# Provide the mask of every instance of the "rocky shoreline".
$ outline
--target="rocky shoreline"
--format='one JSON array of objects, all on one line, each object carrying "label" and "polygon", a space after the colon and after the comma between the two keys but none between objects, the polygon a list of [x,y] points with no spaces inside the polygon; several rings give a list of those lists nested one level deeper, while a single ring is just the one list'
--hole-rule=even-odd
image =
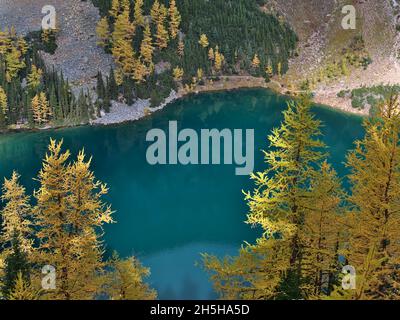
[{"label": "rocky shoreline", "polygon": [[[38,131],[83,126],[106,126],[136,121],[157,111],[161,110],[171,103],[184,97],[190,94],[198,94],[204,92],[226,91],[249,88],[260,88],[269,89],[281,95],[288,95],[288,91],[276,81],[271,81],[270,83],[266,83],[263,78],[257,78],[249,76],[223,76],[220,81],[215,82],[196,87],[194,91],[188,92],[181,88],[178,91],[172,90],[169,96],[165,99],[163,103],[156,107],[150,107],[150,99],[138,99],[133,105],[129,106],[126,104],[115,101],[113,101],[109,113],[102,112],[100,117],[85,123],[69,124],[52,126],[48,126],[40,128],[30,128],[23,125],[9,129],[4,133],[12,133],[30,131]],[[314,99],[315,103],[320,104],[338,111],[357,115],[366,116],[367,113],[353,108],[343,107],[329,104],[327,100],[318,95]]]},{"label": "rocky shoreline", "polygon": [[177,93],[176,91],[172,90],[170,94],[160,106],[154,107],[150,107],[150,103],[149,99],[138,99],[131,107],[125,104],[112,101],[112,105],[109,113],[102,113],[100,117],[94,120],[90,121],[89,125],[108,125],[121,123],[133,121],[138,120],[149,114],[162,109],[167,105],[172,102],[182,97],[182,95]]}]

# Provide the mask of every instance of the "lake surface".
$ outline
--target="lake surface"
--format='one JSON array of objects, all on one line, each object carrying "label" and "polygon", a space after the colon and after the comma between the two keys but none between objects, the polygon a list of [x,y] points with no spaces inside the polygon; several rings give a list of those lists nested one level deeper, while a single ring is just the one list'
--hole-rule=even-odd
[{"label": "lake surface", "polygon": [[[207,129],[255,129],[255,170],[262,170],[264,166],[261,149],[267,149],[267,138],[272,128],[280,124],[287,99],[264,89],[247,89],[228,92],[208,93],[186,97],[145,119],[132,123],[103,127],[83,127],[31,133],[23,133],[0,136],[0,177],[9,176],[14,168],[22,175],[22,181],[29,191],[38,186],[32,178],[36,176],[50,138],[64,139],[64,145],[75,155],[84,146],[87,155],[93,156],[93,169],[97,178],[109,185],[110,192],[107,198],[116,212],[114,216],[117,223],[105,227],[105,244],[107,253],[117,250],[121,256],[137,255],[146,266],[151,268],[150,284],[157,289],[161,299],[216,299],[206,273],[195,264],[201,260],[200,253],[205,252],[221,255],[235,254],[244,240],[253,241],[260,233],[244,223],[247,211],[246,204],[243,200],[242,190],[252,190],[252,184],[248,176],[235,176],[235,165],[176,165],[150,166],[146,160],[146,150],[150,143],[145,140],[147,131],[154,127],[168,130],[168,121],[178,121],[178,128]],[[320,107],[314,107],[315,114],[324,124],[323,132],[331,154],[330,160],[341,175],[347,173],[343,163],[347,151],[352,148],[354,140],[362,137],[361,118]]]}]

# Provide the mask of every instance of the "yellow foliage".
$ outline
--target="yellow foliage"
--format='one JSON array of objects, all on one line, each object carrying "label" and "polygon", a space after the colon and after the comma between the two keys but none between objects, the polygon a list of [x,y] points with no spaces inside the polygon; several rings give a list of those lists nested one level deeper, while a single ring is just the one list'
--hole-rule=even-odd
[{"label": "yellow foliage", "polygon": [[31,71],[28,75],[27,78],[27,82],[30,87],[34,90],[36,90],[39,86],[41,82],[42,78],[43,72],[40,68],[38,68],[34,65],[32,65]]},{"label": "yellow foliage", "polygon": [[39,291],[35,289],[28,283],[24,280],[21,272],[18,272],[17,277],[15,283],[15,287],[8,298],[10,300],[38,300],[39,298]]},{"label": "yellow foliage", "polygon": [[103,224],[113,222],[111,208],[102,201],[102,196],[108,193],[108,189],[106,185],[98,181],[90,170],[91,159],[86,160],[83,150],[79,153],[77,159],[71,164],[67,163],[70,155],[69,151],[62,152],[62,143],[51,140],[48,153],[44,161],[43,166],[38,176],[40,187],[34,195],[38,204],[34,208],[36,224],[38,228],[37,237],[39,241],[39,252],[36,263],[53,265],[56,269],[56,289],[44,293],[47,299],[93,299],[99,291],[104,280],[101,276],[104,265],[101,258],[102,252],[101,243],[96,232]]},{"label": "yellow foliage", "polygon": [[220,53],[218,47],[216,47],[214,55],[214,68],[217,72],[221,70],[224,62],[224,58],[223,54]]},{"label": "yellow foliage", "polygon": [[183,68],[177,67],[173,69],[173,76],[175,81],[181,81],[183,77],[184,73],[184,72]]},{"label": "yellow foliage", "polygon": [[169,31],[170,29],[171,38],[174,39],[177,37],[181,21],[181,16],[176,5],[176,1],[175,0],[171,0],[170,3],[169,12],[170,22]]},{"label": "yellow foliage", "polygon": [[49,121],[51,116],[52,116],[52,112],[46,97],[45,93],[41,92],[40,93],[34,96],[31,102],[31,106],[33,113],[33,117],[35,122],[40,125],[48,122]]},{"label": "yellow foliage", "polygon": [[140,50],[140,54],[142,58],[146,63],[151,64],[154,50],[154,48],[152,44],[152,38],[151,34],[150,25],[147,23],[145,26],[143,39],[141,45]]},{"label": "yellow foliage", "polygon": [[365,119],[364,124],[366,132],[364,139],[356,142],[356,149],[347,157],[347,165],[351,171],[349,178],[352,186],[352,194],[349,198],[352,208],[350,219],[350,247],[348,253],[349,264],[355,267],[357,274],[357,284],[353,299],[391,299],[398,300],[400,296],[398,288],[400,272],[398,268],[399,262],[398,246],[400,239],[400,137],[400,105],[398,96],[393,95],[379,107],[377,119]]},{"label": "yellow foliage", "polygon": [[209,42],[206,34],[201,34],[199,41],[199,43],[203,48],[207,48],[209,46]]},{"label": "yellow foliage", "polygon": [[143,26],[145,22],[144,20],[143,11],[143,0],[135,0],[134,11],[134,21],[136,25],[138,25]]},{"label": "yellow foliage", "polygon": [[108,276],[107,287],[107,293],[112,300],[153,300],[157,298],[157,294],[154,290],[150,289],[148,285],[143,282],[143,278],[148,277],[150,273],[149,269],[142,266],[138,260],[134,257],[131,257],[121,261],[115,253],[109,263],[112,270],[111,274]]},{"label": "yellow foliage", "polygon": [[212,61],[215,59],[214,49],[212,48],[210,48],[208,54],[208,59]]},{"label": "yellow foliage", "polygon": [[0,85],[0,108],[4,115],[6,115],[8,108],[7,96],[5,91]]},{"label": "yellow foliage", "polygon": [[257,54],[255,54],[253,59],[252,62],[252,67],[254,68],[258,68],[260,64],[260,60]]},{"label": "yellow foliage", "polygon": [[2,188],[2,194],[0,198],[5,205],[0,212],[0,216],[2,217],[2,232],[0,239],[3,243],[10,243],[16,233],[17,234],[23,251],[29,253],[32,249],[32,242],[31,240],[33,232],[32,227],[32,223],[30,219],[32,215],[29,196],[27,196],[25,188],[19,184],[20,175],[14,171],[10,179],[5,179]]},{"label": "yellow foliage", "polygon": [[96,31],[98,39],[97,44],[102,47],[108,46],[107,45],[108,43],[111,35],[110,32],[109,25],[106,17],[104,17],[99,20],[99,21],[96,28]]},{"label": "yellow foliage", "polygon": [[183,40],[180,39],[178,43],[178,55],[181,57],[185,56],[184,55],[185,48],[185,44],[184,44]]}]

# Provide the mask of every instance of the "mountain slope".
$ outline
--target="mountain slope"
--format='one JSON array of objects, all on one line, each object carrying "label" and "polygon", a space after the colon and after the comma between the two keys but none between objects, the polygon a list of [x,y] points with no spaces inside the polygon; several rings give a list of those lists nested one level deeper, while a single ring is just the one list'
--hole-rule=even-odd
[{"label": "mountain slope", "polygon": [[[351,68],[348,75],[339,76],[335,79],[326,79],[315,84],[314,89],[316,95],[315,100],[320,103],[332,105],[351,112],[368,113],[368,108],[361,110],[354,110],[351,105],[351,100],[347,98],[338,98],[337,94],[343,90],[349,90],[363,86],[368,87],[383,83],[388,84],[400,83],[400,66],[398,57],[399,47],[399,33],[396,29],[399,11],[398,0],[361,0],[357,1],[341,0],[270,0],[267,5],[272,7],[289,21],[301,40],[299,47],[299,56],[291,60],[289,71],[283,80],[284,85],[294,84],[298,86],[305,80],[317,77],[319,72],[334,62],[342,59],[344,50],[350,47],[355,38],[359,37],[363,39],[365,50],[373,62],[365,69],[361,68]],[[348,4],[355,5],[357,16],[357,30],[344,30],[341,26],[341,22],[344,16],[341,11],[343,6]]]}]

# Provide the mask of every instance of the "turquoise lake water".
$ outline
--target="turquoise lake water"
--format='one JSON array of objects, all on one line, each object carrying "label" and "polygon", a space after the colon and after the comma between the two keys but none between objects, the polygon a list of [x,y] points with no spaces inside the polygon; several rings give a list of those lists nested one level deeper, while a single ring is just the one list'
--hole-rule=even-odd
[{"label": "turquoise lake water", "polygon": [[[150,284],[157,289],[161,299],[199,299],[216,298],[206,273],[196,265],[202,252],[214,253],[219,255],[235,254],[243,240],[252,241],[259,235],[259,231],[243,223],[247,211],[246,204],[243,200],[242,189],[249,190],[253,187],[248,176],[235,176],[235,165],[178,165],[150,166],[146,160],[146,150],[150,143],[145,140],[147,131],[152,128],[168,129],[168,121],[178,121],[178,128],[207,129],[255,129],[255,169],[260,170],[264,167],[261,149],[267,149],[267,138],[272,128],[279,125],[288,99],[263,89],[248,89],[228,92],[208,93],[187,97],[172,104],[148,118],[132,123],[103,127],[84,127],[29,133],[23,133],[0,136],[0,177],[9,176],[14,168],[22,175],[22,182],[30,191],[38,185],[32,178],[37,175],[50,138],[64,139],[64,145],[75,155],[83,146],[87,154],[93,156],[93,168],[97,178],[109,185],[110,192],[107,198],[116,212],[114,216],[117,223],[105,227],[105,244],[107,253],[117,250],[122,256],[137,255],[146,266],[151,268]],[[346,173],[343,163],[347,151],[352,148],[354,140],[362,137],[361,118],[320,107],[314,107],[315,115],[324,122],[323,132],[331,154],[330,161],[342,176]]]}]

